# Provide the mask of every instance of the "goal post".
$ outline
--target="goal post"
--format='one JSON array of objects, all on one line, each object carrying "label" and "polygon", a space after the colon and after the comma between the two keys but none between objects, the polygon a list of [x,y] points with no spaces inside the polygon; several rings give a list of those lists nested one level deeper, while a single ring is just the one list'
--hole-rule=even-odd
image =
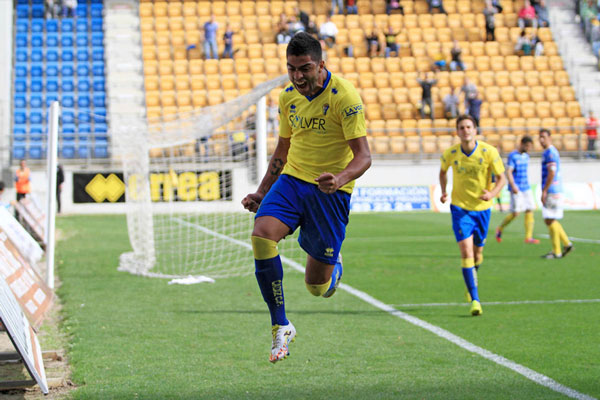
[{"label": "goal post", "polygon": [[[122,162],[126,187],[126,212],[128,232],[132,250],[120,256],[119,270],[151,277],[176,278],[203,276],[215,279],[253,273],[254,267],[250,238],[254,214],[242,209],[241,200],[247,193],[254,192],[267,167],[267,116],[265,96],[286,82],[288,77],[284,75],[258,85],[249,92],[224,103],[165,118],[161,121],[144,126],[114,126],[112,136],[115,143],[117,156]],[[279,250],[289,258],[293,258],[299,247],[293,238],[280,242]]]}]

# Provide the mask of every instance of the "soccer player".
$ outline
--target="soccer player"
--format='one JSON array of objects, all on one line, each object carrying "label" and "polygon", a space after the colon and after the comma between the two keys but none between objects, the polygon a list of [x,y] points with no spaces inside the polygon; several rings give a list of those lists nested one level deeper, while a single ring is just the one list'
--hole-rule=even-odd
[{"label": "soccer player", "polygon": [[274,363],[289,355],[288,345],[296,335],[296,330],[286,316],[282,282],[283,270],[277,247],[280,240],[300,226],[299,244],[307,254],[305,282],[310,293],[316,296],[329,297],[336,291],[343,273],[340,250],[348,221],[350,199],[355,180],[369,168],[371,160],[366,134],[366,126],[361,98],[352,84],[328,71],[323,60],[320,42],[304,32],[296,34],[288,44],[286,53],[288,74],[291,81],[280,94],[279,103],[280,120],[279,139],[269,164],[268,170],[255,193],[249,194],[242,200],[243,207],[256,214],[251,240],[255,259],[255,274],[264,300],[270,310],[272,329],[272,347],[269,361]]},{"label": "soccer player", "polygon": [[518,149],[511,152],[508,157],[507,168],[507,176],[511,194],[510,214],[508,214],[496,231],[496,240],[501,243],[503,229],[522,212],[525,211],[525,243],[532,244],[539,244],[539,240],[533,238],[534,218],[533,211],[535,207],[533,196],[528,180],[529,152],[533,145],[533,139],[529,136],[523,136]]},{"label": "soccer player", "polygon": [[[452,166],[453,174],[453,186],[451,200],[452,225],[461,256],[462,272],[468,292],[468,298],[471,303],[470,313],[474,316],[482,315],[482,311],[477,286],[477,271],[483,260],[483,250],[487,234],[493,201],[494,197],[498,194],[506,182],[505,171],[502,160],[496,148],[484,142],[476,140],[477,130],[475,119],[469,115],[462,115],[457,118],[456,127],[460,143],[452,146],[445,151],[441,158],[441,168],[439,174],[439,178],[442,194],[440,200],[444,204],[448,197],[446,192],[447,180],[447,170]],[[487,190],[490,186],[492,172],[497,178],[492,190]]]},{"label": "soccer player", "polygon": [[[541,197],[542,205],[542,215],[550,233],[550,237],[552,244],[552,251],[542,256],[542,258],[551,259],[557,259],[566,256],[573,248],[572,244],[559,221],[563,217],[562,198],[562,181],[560,173],[560,157],[557,149],[553,146],[550,131],[546,128],[539,131],[539,140],[541,145],[544,150],[542,156],[542,193]],[[564,248],[560,249],[562,241]]]}]

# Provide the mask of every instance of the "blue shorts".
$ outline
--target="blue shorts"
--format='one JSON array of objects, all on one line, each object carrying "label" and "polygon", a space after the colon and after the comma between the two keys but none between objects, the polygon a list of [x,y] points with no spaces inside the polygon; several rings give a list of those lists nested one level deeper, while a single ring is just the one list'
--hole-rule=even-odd
[{"label": "blue shorts", "polygon": [[450,207],[452,218],[452,225],[457,243],[473,235],[473,244],[478,247],[484,247],[488,231],[491,213],[491,209],[480,211],[471,211],[463,209],[452,204]]},{"label": "blue shorts", "polygon": [[310,256],[324,263],[334,265],[338,257],[345,234],[346,226],[348,222],[351,195],[339,190],[332,194],[326,194],[320,191],[317,185],[306,182],[286,174],[282,174],[277,180],[262,201],[255,217],[270,216],[277,218],[290,228],[291,234],[300,226],[299,244]]}]

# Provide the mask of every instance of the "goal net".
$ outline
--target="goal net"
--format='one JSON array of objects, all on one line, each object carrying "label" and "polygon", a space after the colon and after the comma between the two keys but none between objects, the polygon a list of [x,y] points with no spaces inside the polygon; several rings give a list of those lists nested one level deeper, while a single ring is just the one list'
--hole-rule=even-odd
[{"label": "goal net", "polygon": [[[245,195],[255,191],[266,167],[266,122],[264,98],[268,93],[284,84],[288,78],[284,75],[259,85],[250,92],[224,103],[195,110],[144,126],[117,126],[113,128],[113,137],[117,147],[115,156],[122,160],[126,185],[126,199],[127,225],[132,251],[121,255],[119,270],[152,277],[177,278],[202,276],[214,279],[254,273],[254,262],[250,241],[254,214],[243,209],[241,201]],[[289,237],[279,243],[280,253],[289,258],[299,258],[300,252],[295,238]]]}]

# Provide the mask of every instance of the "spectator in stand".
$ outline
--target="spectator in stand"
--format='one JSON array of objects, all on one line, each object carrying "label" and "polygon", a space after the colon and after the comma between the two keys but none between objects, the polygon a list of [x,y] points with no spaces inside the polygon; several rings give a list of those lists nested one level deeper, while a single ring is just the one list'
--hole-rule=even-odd
[{"label": "spectator in stand", "polygon": [[305,30],[305,26],[304,25],[298,17],[294,17],[296,18],[291,19],[288,25],[288,31],[290,36],[292,37],[297,33]]},{"label": "spectator in stand", "polygon": [[432,68],[435,72],[437,72],[448,69],[447,68],[447,64],[446,60],[444,56],[441,52],[439,52],[433,57],[433,61]]},{"label": "spectator in stand", "polygon": [[358,14],[357,1],[358,0],[347,0],[346,3],[346,11],[348,15],[353,14]]},{"label": "spectator in stand", "polygon": [[313,18],[310,18],[308,24],[308,25],[305,30],[305,32],[309,34],[314,37],[314,38],[319,39],[319,30],[316,23]]},{"label": "spectator in stand", "polygon": [[492,4],[497,11],[497,13],[501,13],[503,10],[503,8],[501,4],[500,5],[500,0],[492,0]]},{"label": "spectator in stand", "polygon": [[310,18],[308,14],[297,7],[295,7],[294,10],[295,15],[300,22],[303,26],[305,31],[309,26]]},{"label": "spectator in stand", "polygon": [[429,13],[432,13],[434,8],[438,10],[440,13],[447,14],[446,10],[444,8],[443,4],[443,0],[427,0],[429,11]]},{"label": "spectator in stand", "polygon": [[469,107],[469,115],[475,119],[476,123],[477,133],[480,134],[479,124],[482,101],[480,94],[478,94],[480,93],[476,94],[475,98],[471,100]]},{"label": "spectator in stand", "polygon": [[417,79],[417,83],[418,82],[422,89],[422,98],[420,111],[422,120],[427,112],[426,106],[428,107],[428,111],[430,119],[433,120],[434,118],[434,104],[432,98],[432,87],[437,83],[437,79],[431,76],[431,72],[426,74],[422,73]]},{"label": "spectator in stand", "polygon": [[590,35],[590,39],[592,46],[593,53],[596,57],[600,57],[600,20],[598,19],[594,19],[591,24]]},{"label": "spectator in stand", "polygon": [[459,97],[457,91],[454,87],[450,87],[450,92],[443,98],[444,112],[446,119],[450,120],[458,117]]},{"label": "spectator in stand", "polygon": [[478,90],[476,85],[471,82],[469,78],[465,76],[463,85],[460,91],[464,94],[465,114],[471,115],[470,110],[473,100],[477,98],[478,94]]},{"label": "spectator in stand", "polygon": [[595,144],[597,137],[597,132],[599,125],[599,123],[594,114],[590,109],[588,117],[586,120],[586,132],[588,143],[587,148],[588,154],[587,152],[586,157],[597,158],[598,156],[595,150]]},{"label": "spectator in stand", "polygon": [[543,43],[535,33],[532,33],[530,39],[531,45],[532,43],[533,55],[537,57],[542,56],[544,53],[544,47]]},{"label": "spectator in stand", "polygon": [[329,14],[326,18],[326,22],[322,24],[319,30],[319,38],[325,42],[330,49],[335,45],[336,37],[338,33],[338,28],[332,20]]},{"label": "spectator in stand", "polygon": [[21,158],[20,162],[20,166],[17,170],[15,175],[15,179],[16,199],[18,201],[26,197],[30,194],[31,190],[30,179],[30,171],[25,160]]},{"label": "spectator in stand", "polygon": [[518,14],[518,26],[523,30],[526,26],[530,26],[537,29],[537,20],[535,8],[531,4],[529,0],[525,0],[524,5],[521,9]]},{"label": "spectator in stand", "polygon": [[343,1],[344,0],[331,0],[331,14],[335,14],[335,9],[336,5],[338,9],[338,14],[344,14]]},{"label": "spectator in stand", "polygon": [[532,54],[532,45],[531,40],[526,36],[526,32],[523,28],[515,46],[515,53],[518,55],[524,56],[528,56]]},{"label": "spectator in stand", "polygon": [[204,51],[205,59],[218,59],[217,33],[218,27],[218,23],[217,23],[214,15],[211,15],[210,21],[206,22],[204,25]]},{"label": "spectator in stand", "polygon": [[231,30],[229,23],[227,23],[225,29],[225,31],[223,35],[224,46],[224,50],[222,56],[222,58],[233,58],[234,54],[233,47],[233,35],[236,33]]},{"label": "spectator in stand", "polygon": [[285,31],[289,31],[289,26],[290,20],[285,13],[281,13],[276,25],[276,31],[279,32]]},{"label": "spectator in stand", "polygon": [[276,35],[276,36],[275,40],[277,44],[287,44],[291,40],[291,36],[289,33],[288,29],[286,27],[285,29],[279,28],[280,29]]},{"label": "spectator in stand", "polygon": [[45,15],[46,19],[52,19],[57,18],[57,17],[60,13],[61,6],[60,4],[60,0],[46,0],[45,3]]},{"label": "spectator in stand", "polygon": [[397,58],[399,55],[399,47],[396,36],[397,36],[399,32],[394,32],[391,24],[385,34],[384,33],[386,46],[385,51],[385,56],[386,58],[390,57],[391,53],[394,52]]},{"label": "spectator in stand", "polygon": [[535,11],[536,11],[538,26],[541,27],[548,27],[549,25],[549,15],[545,0],[539,0],[534,6]]},{"label": "spectator in stand", "polygon": [[73,17],[75,16],[75,12],[77,5],[77,0],[62,0],[63,8],[63,16],[68,17]]},{"label": "spectator in stand", "polygon": [[389,16],[392,12],[396,13],[397,11],[401,13],[400,14],[404,15],[404,9],[402,5],[400,4],[398,0],[386,0],[386,12]]},{"label": "spectator in stand", "polygon": [[486,6],[483,12],[485,19],[486,37],[486,41],[495,41],[495,14],[497,13],[497,9],[493,5],[491,0],[486,0]]},{"label": "spectator in stand", "polygon": [[381,46],[379,41],[379,37],[375,29],[373,29],[369,35],[365,35],[365,38],[367,46],[367,53],[369,57],[376,57],[380,54],[381,50]]},{"label": "spectator in stand", "polygon": [[451,71],[458,71],[456,70],[465,71],[465,68],[466,69],[461,57],[462,51],[457,40],[453,40],[453,46],[451,50],[451,58],[450,67]]}]

